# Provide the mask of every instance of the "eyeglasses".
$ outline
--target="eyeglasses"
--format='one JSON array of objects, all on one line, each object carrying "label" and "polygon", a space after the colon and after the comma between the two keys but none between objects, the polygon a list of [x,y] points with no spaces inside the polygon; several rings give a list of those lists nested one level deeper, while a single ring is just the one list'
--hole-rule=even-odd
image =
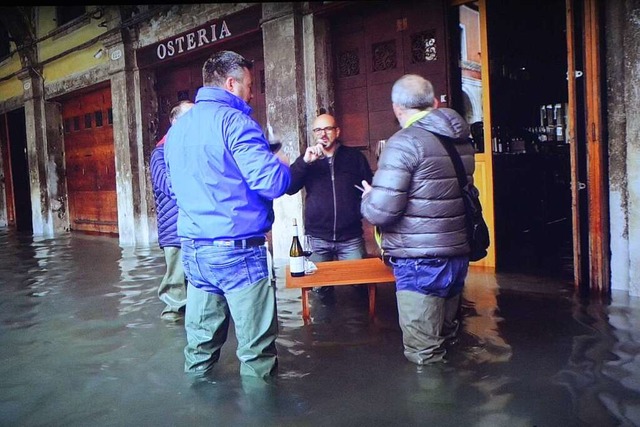
[{"label": "eyeglasses", "polygon": [[316,134],[330,133],[330,132],[335,130],[338,127],[334,126],[327,126],[329,127],[319,128],[315,128],[311,130]]}]

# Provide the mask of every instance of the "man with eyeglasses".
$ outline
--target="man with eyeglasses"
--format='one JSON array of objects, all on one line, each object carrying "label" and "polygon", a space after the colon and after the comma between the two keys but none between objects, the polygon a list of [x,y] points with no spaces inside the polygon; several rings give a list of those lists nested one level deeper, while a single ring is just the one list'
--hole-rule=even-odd
[{"label": "man with eyeglasses", "polygon": [[[313,253],[310,259],[314,262],[337,260],[360,259],[367,255],[363,235],[362,218],[360,212],[361,192],[359,188],[362,181],[370,182],[372,178],[372,171],[366,158],[358,149],[342,145],[339,141],[340,130],[334,117],[328,114],[321,114],[313,121],[312,130],[315,141],[291,166],[291,182],[287,194],[295,194],[304,187],[306,191],[304,223],[306,234],[310,236]],[[317,287],[312,290],[325,302],[332,302],[334,289],[330,287]],[[365,296],[367,291],[367,286],[356,287]]]}]

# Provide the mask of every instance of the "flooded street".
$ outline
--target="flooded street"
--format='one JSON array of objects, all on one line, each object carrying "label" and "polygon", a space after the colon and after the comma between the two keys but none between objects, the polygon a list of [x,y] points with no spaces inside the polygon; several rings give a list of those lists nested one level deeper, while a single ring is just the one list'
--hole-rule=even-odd
[{"label": "flooded street", "polygon": [[311,297],[311,325],[302,323],[300,290],[283,290],[282,269],[278,269],[279,373],[273,384],[240,377],[235,351],[236,341],[232,331],[213,375],[207,379],[192,379],[183,373],[184,323],[169,323],[159,318],[164,305],[157,297],[156,290],[164,271],[164,259],[160,248],[120,248],[116,238],[76,235],[41,241],[0,230],[0,426],[169,426],[174,425],[267,426],[640,426],[640,299],[614,294],[612,303],[581,302],[568,283],[472,270],[464,294],[464,327],[457,345],[450,349],[446,366],[418,368],[404,359],[392,285],[379,285],[375,321],[368,321],[367,304],[352,287],[336,288],[336,304],[324,306]]}]

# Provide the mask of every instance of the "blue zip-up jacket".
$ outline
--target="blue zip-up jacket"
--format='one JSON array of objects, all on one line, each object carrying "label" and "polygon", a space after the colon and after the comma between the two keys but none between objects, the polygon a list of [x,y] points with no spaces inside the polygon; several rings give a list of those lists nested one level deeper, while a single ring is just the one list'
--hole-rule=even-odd
[{"label": "blue zip-up jacket", "polygon": [[178,235],[183,238],[196,239],[244,239],[252,237],[263,237],[271,228],[274,219],[273,200],[284,194],[290,184],[290,170],[271,151],[259,124],[249,116],[252,110],[246,102],[224,89],[215,87],[203,87],[198,90],[195,105],[170,128],[165,145],[165,160],[171,187],[179,209],[178,220]]},{"label": "blue zip-up jacket", "polygon": [[164,144],[166,140],[166,134],[153,151],[150,160],[150,169],[154,196],[156,204],[157,223],[158,233],[158,243],[161,248],[169,246],[180,247],[180,240],[177,234],[177,226],[178,208],[175,201],[171,197],[170,188],[166,173],[166,167],[164,159]]}]

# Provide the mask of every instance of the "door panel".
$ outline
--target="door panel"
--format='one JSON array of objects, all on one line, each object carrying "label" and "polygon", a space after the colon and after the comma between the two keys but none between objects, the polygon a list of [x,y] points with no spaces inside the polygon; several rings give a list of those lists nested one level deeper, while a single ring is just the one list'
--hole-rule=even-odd
[{"label": "door panel", "polygon": [[0,117],[0,147],[1,151],[3,168],[2,173],[2,180],[5,190],[5,197],[7,217],[7,225],[12,228],[16,225],[15,211],[14,194],[12,169],[10,148],[9,129],[8,118],[7,114],[3,114]]},{"label": "door panel", "polygon": [[369,139],[369,126],[367,94],[367,77],[365,61],[365,45],[362,16],[351,16],[349,20],[340,21],[335,28],[336,36],[340,43],[334,46],[334,55],[336,59],[335,82],[336,95],[335,100],[335,115],[341,130],[341,142],[348,146],[354,146],[366,144]]},{"label": "door panel", "polygon": [[[573,238],[574,268],[574,281],[577,288],[584,292],[590,291],[597,295],[610,294],[610,273],[608,215],[606,187],[606,150],[604,142],[604,122],[602,118],[600,54],[599,0],[566,0],[567,43],[568,48],[569,101],[568,124],[569,142],[571,146],[572,178],[571,190],[573,210],[572,221],[575,232]],[[578,71],[582,71],[582,77],[577,76]]]},{"label": "door panel", "polygon": [[367,112],[367,99],[366,92],[361,88],[358,87],[341,90],[344,96],[336,99],[336,110],[343,112],[338,121],[341,130],[341,134],[340,138],[345,145],[352,146],[362,145],[362,142],[368,140],[369,124]]},{"label": "door panel", "polygon": [[[441,1],[435,1],[390,3],[348,13],[348,18],[342,14],[331,21],[332,42],[335,68],[334,73],[336,85],[335,98],[335,115],[342,130],[341,141],[348,146],[377,147],[377,141],[388,138],[398,130],[398,123],[392,111],[390,95],[393,83],[404,74],[415,73],[422,75],[432,81],[437,94],[448,94],[445,33],[445,19]],[[436,49],[435,57],[431,49],[435,43]],[[375,154],[368,157],[375,163]],[[426,42],[433,43],[427,47]]]},{"label": "door panel", "polygon": [[[407,29],[403,38],[403,50],[405,69],[405,73],[418,74],[424,76],[432,82],[436,95],[449,93],[447,74],[447,49],[443,17],[445,13],[442,6],[442,2],[433,2],[429,6],[429,13],[424,13],[424,6],[417,4],[409,6],[403,14],[407,21]],[[440,106],[447,106],[445,102]]]},{"label": "door panel", "polygon": [[114,234],[118,232],[116,185],[113,134],[113,127],[109,121],[111,105],[111,91],[109,86],[96,91],[78,96],[63,103],[62,112],[65,134],[64,138],[66,174],[69,202],[70,226],[71,230]]}]

